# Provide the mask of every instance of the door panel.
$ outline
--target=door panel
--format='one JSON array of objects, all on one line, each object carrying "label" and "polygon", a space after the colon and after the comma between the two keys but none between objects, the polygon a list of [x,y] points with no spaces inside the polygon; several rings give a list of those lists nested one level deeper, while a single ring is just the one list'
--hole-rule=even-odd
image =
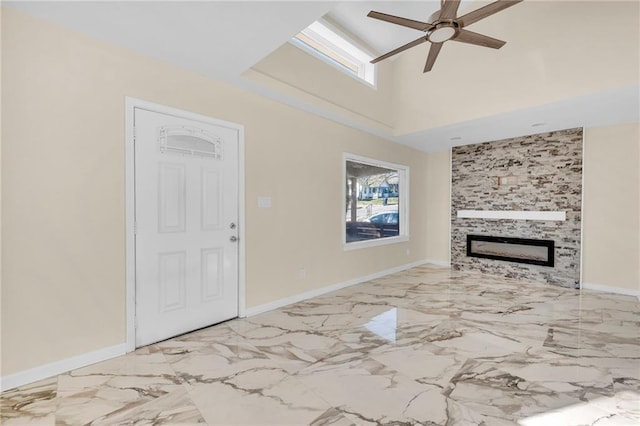
[{"label": "door panel", "polygon": [[185,215],[186,207],[186,189],[185,164],[168,164],[159,164],[159,186],[158,190],[159,208],[159,227],[158,231],[161,233],[172,232],[184,232],[186,228],[186,219]]},{"label": "door panel", "polygon": [[223,290],[222,286],[223,280],[223,274],[224,270],[223,265],[224,254],[221,248],[209,248],[207,249],[202,249],[202,259],[201,263],[202,271],[202,300],[205,302],[215,300],[223,296]]},{"label": "door panel", "polygon": [[148,111],[136,108],[134,114],[136,134],[135,143],[136,296],[136,347],[148,344],[238,316],[238,247],[233,237],[237,237],[238,217],[238,130]]},{"label": "door panel", "polygon": [[203,168],[202,173],[202,229],[205,231],[219,229],[221,225],[220,219],[222,214],[221,209],[223,202],[222,180],[218,171],[213,169]]},{"label": "door panel", "polygon": [[159,286],[158,290],[160,297],[159,313],[180,309],[184,309],[186,305],[186,251],[181,252],[167,253],[159,253],[158,268]]}]

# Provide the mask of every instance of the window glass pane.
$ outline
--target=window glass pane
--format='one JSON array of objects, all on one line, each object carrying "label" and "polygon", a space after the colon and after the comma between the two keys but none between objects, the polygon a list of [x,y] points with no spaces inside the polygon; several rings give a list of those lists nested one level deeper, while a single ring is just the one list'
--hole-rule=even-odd
[{"label": "window glass pane", "polygon": [[338,64],[348,69],[352,73],[357,75],[359,70],[358,64],[350,61],[325,45],[317,41],[302,32],[295,36],[295,38],[301,41],[321,54],[332,60]]},{"label": "window glass pane", "polygon": [[399,170],[360,162],[353,160],[346,160],[346,194],[345,207],[346,239],[347,243],[359,241],[392,237],[400,235],[401,212],[399,208],[401,199],[400,175]]},{"label": "window glass pane", "polygon": [[218,137],[200,129],[183,126],[164,126],[160,128],[159,135],[160,152],[167,153],[205,157],[216,159],[221,159],[222,151],[221,141]]},{"label": "window glass pane", "polygon": [[300,47],[319,58],[335,66],[339,69],[375,87],[375,72],[376,66],[370,63],[373,57],[355,44],[352,40],[347,39],[345,35],[333,29],[331,25],[324,21],[316,21],[292,38],[292,40],[296,46]]}]

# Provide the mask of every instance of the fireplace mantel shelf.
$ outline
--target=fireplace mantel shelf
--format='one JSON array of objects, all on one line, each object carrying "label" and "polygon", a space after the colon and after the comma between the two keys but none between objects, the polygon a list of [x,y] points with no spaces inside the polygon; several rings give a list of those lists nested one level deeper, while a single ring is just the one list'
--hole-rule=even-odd
[{"label": "fireplace mantel shelf", "polygon": [[533,211],[499,210],[458,210],[457,215],[458,218],[496,219],[519,220],[559,221],[566,221],[566,212],[562,211]]}]

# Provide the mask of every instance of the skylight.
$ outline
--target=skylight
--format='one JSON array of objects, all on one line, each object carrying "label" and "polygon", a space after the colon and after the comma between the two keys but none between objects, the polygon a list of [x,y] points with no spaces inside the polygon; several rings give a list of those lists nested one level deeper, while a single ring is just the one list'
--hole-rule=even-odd
[{"label": "skylight", "polygon": [[375,87],[375,65],[368,63],[373,57],[336,29],[326,22],[322,21],[316,21],[295,36],[291,41],[297,46],[336,67],[344,72],[361,80]]}]

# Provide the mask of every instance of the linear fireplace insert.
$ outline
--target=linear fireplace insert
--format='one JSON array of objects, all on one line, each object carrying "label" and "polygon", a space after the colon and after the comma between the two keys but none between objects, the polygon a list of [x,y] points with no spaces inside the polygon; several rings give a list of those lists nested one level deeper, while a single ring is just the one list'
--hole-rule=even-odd
[{"label": "linear fireplace insert", "polygon": [[477,235],[467,235],[467,256],[523,263],[554,267],[554,241],[550,240],[530,239]]}]

